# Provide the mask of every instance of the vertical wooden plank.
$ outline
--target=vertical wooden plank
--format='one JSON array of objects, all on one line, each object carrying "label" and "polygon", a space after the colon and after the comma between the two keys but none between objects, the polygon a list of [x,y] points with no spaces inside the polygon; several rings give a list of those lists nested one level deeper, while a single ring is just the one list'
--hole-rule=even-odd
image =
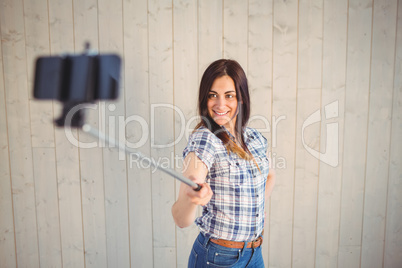
[{"label": "vertical wooden plank", "polygon": [[[68,139],[64,128],[55,128],[55,134],[56,156],[56,167],[58,184],[60,220],[60,228],[62,255],[62,267],[85,267],[84,242],[82,220],[82,211],[81,182],[79,166],[79,154],[78,149],[74,143],[78,139],[76,130],[72,130],[75,140]],[[74,52],[73,14],[72,5],[72,1],[55,0],[48,3],[49,13],[50,46],[51,54],[70,53]],[[55,111],[59,112],[61,108],[55,104]]]},{"label": "vertical wooden plank", "polygon": [[[5,86],[3,64],[2,42],[0,42],[0,160],[0,216],[0,266],[9,267],[16,267],[15,237],[12,190],[11,182],[10,163],[8,137],[7,116],[6,111]],[[1,26],[2,20],[0,20],[0,30]]]},{"label": "vertical wooden plank", "polygon": [[[107,144],[103,152],[103,168],[105,184],[106,233],[107,245],[107,259],[109,267],[128,267],[130,264],[130,249],[129,218],[128,195],[126,159],[124,152],[120,152],[116,149]],[[124,51],[123,46],[123,13],[121,0],[109,1],[98,1],[99,13],[99,49],[103,52],[113,52],[122,55]],[[105,117],[105,129],[112,139],[117,139],[124,143],[125,137],[125,133],[120,133],[119,125],[119,118],[124,118],[125,114],[125,99],[124,74],[122,74],[122,83],[120,86],[120,95],[118,100],[114,102],[106,102]]]},{"label": "vertical wooden plank", "polygon": [[[47,1],[40,1],[36,2],[30,1],[24,1],[24,20],[26,43],[27,72],[28,76],[28,89],[30,99],[33,98],[33,89],[35,60],[39,56],[47,55],[50,51],[49,44],[49,32],[48,9]],[[31,125],[31,131],[32,147],[54,147],[54,128],[52,123],[53,117],[53,103],[40,101],[30,100]]]},{"label": "vertical wooden plank", "polygon": [[223,5],[222,0],[204,0],[202,1],[198,1],[198,37],[198,51],[199,73],[199,78],[201,79],[202,74],[209,64],[218,59],[223,58]]},{"label": "vertical wooden plank", "polygon": [[17,265],[23,267],[39,267],[39,258],[34,186],[31,141],[30,118],[27,84],[24,20],[23,1],[3,1],[0,11],[1,37],[3,58],[4,84],[9,145],[11,180],[14,212]]},{"label": "vertical wooden plank", "polygon": [[339,250],[338,266],[345,267],[360,267],[360,261],[362,226],[363,208],[364,186],[366,163],[367,128],[370,73],[371,31],[372,19],[372,0],[350,0],[349,5],[348,42],[347,51],[347,67],[345,109],[343,173],[342,174],[342,190]]},{"label": "vertical wooden plank", "polygon": [[310,120],[315,114],[320,113],[322,119],[325,117],[321,109],[321,90],[322,68],[322,38],[323,32],[322,28],[323,0],[307,1],[299,1],[298,50],[298,80],[297,103],[296,142],[295,177],[294,213],[293,236],[293,250],[292,267],[314,267],[315,261],[316,221],[318,185],[318,177],[319,155],[311,155],[307,148],[317,152],[321,152],[320,143],[320,133],[321,121],[316,122]]},{"label": "vertical wooden plank", "polygon": [[55,153],[54,148],[33,148],[34,172],[35,182],[36,208],[38,217],[37,221],[38,227],[40,262],[41,266],[50,267],[62,267],[59,214],[58,202],[57,183],[56,168],[54,164]]},{"label": "vertical wooden plank", "polygon": [[[321,129],[320,148],[324,148],[331,139],[337,140],[338,155],[336,155],[337,165],[332,165],[322,162],[319,163],[319,177],[318,200],[315,263],[316,267],[337,267],[339,232],[341,187],[342,183],[342,160],[344,113],[345,85],[346,77],[346,57],[348,0],[336,1],[324,0],[323,60],[322,83],[322,107],[334,103],[338,103],[338,117],[333,119],[328,120],[327,124],[322,124]],[[338,128],[338,133],[329,133],[329,124],[337,124]],[[322,120],[326,117],[322,113]]]},{"label": "vertical wooden plank", "polygon": [[[106,240],[105,203],[103,172],[102,166],[103,162],[102,145],[92,137],[80,133],[79,138],[80,142],[87,144],[96,141],[96,147],[79,150],[81,184],[82,206],[84,238],[85,267],[107,267]],[[85,42],[89,42],[92,50],[98,50],[98,10],[97,1],[74,1],[73,9],[74,23],[74,44],[78,51],[83,48]],[[90,124],[94,127],[100,128],[100,104],[95,110],[87,109],[85,116],[86,123]]]},{"label": "vertical wooden plank", "polygon": [[247,74],[248,62],[247,52],[248,44],[248,1],[240,0],[232,0],[230,1],[223,1],[223,35],[224,33],[223,52],[224,58],[234,59],[234,60],[238,61]]},{"label": "vertical wooden plank", "polygon": [[[197,114],[198,80],[198,42],[197,33],[198,19],[197,12],[198,10],[197,1],[185,0],[175,0],[173,13],[174,15],[173,25],[174,39],[174,106],[177,109],[174,115],[175,125],[175,148],[174,155],[175,157],[171,164],[175,168],[177,172],[181,172],[182,164],[174,160],[181,159],[183,150],[187,144],[186,134],[191,133],[189,129],[194,127],[197,122],[196,118]],[[177,267],[186,267],[193,243],[199,232],[197,227],[194,223],[190,228],[181,229],[176,227]],[[176,181],[176,195],[178,195],[180,183]]]},{"label": "vertical wooden plank", "polygon": [[402,264],[402,255],[399,253],[402,252],[402,194],[402,159],[400,155],[402,151],[402,69],[402,1],[398,0],[398,4],[396,45],[396,52],[394,60],[394,79],[393,92],[392,115],[391,137],[389,163],[389,175],[387,202],[385,233],[384,260],[383,267],[400,267]]},{"label": "vertical wooden plank", "polygon": [[[158,162],[166,161],[174,151],[172,143],[174,142],[174,111],[166,106],[173,105],[173,59],[172,6],[172,2],[167,0],[161,1],[152,0],[148,2],[149,14],[149,64],[150,76],[149,80],[150,92],[151,116],[150,120],[151,128],[151,156]],[[171,213],[171,207],[175,200],[174,185],[174,179],[160,172],[152,172],[152,191],[153,219],[154,267],[160,267],[165,266],[172,267],[176,267],[175,238],[175,226]]]},{"label": "vertical wooden plank", "polygon": [[[53,116],[53,103],[31,100],[30,103],[31,125],[31,135],[33,151],[33,156],[35,189],[38,232],[39,258],[41,266],[56,267],[61,267],[62,263],[61,251],[60,230],[58,198],[55,154],[54,143],[54,131],[52,122]],[[26,44],[28,84],[28,91],[33,90],[34,70],[36,57],[50,53],[49,42],[48,9],[46,0],[34,3],[31,1],[24,1],[24,15]],[[46,149],[42,147],[54,147]],[[32,92],[28,95],[32,96]]]},{"label": "vertical wooden plank", "polygon": [[365,187],[364,200],[364,210],[362,240],[361,267],[380,267],[383,265],[386,207],[387,199],[389,158],[392,106],[395,47],[395,41],[397,14],[397,1],[391,1],[383,2],[381,1],[374,1],[373,14],[373,28],[371,60],[371,69],[369,113]]},{"label": "vertical wooden plank", "polygon": [[[149,129],[150,117],[149,113],[150,109],[149,97],[148,68],[148,0],[140,1],[123,1],[124,32],[125,78],[126,95],[125,93],[127,122],[126,129],[127,140],[130,142],[129,146],[136,150],[140,151],[145,155],[150,155],[150,141]],[[152,212],[151,171],[146,164],[133,156],[128,159],[128,170],[129,208],[131,252],[131,263],[132,267],[153,267]]]},{"label": "vertical wooden plank", "polygon": [[[250,0],[248,10],[249,10],[248,41],[248,78],[251,102],[251,116],[248,124],[260,131],[268,140],[269,148],[273,145],[270,131],[270,127],[272,103],[272,48],[273,16],[272,11],[273,1],[254,0]],[[268,258],[270,249],[269,240],[270,204],[269,200],[266,200],[266,208],[267,214],[265,220],[263,254],[265,265],[267,266],[269,262]],[[271,150],[269,150],[268,156]]]},{"label": "vertical wooden plank", "polygon": [[283,163],[276,167],[277,180],[275,190],[271,196],[270,231],[270,242],[269,267],[290,267],[292,258],[293,215],[295,155],[296,111],[297,64],[297,32],[298,10],[298,1],[284,1],[276,0],[274,4],[273,61],[273,118],[272,126],[273,132],[272,151],[276,158],[284,159]]},{"label": "vertical wooden plank", "polygon": [[[304,123],[308,121],[310,117],[320,111],[321,98],[319,89],[298,88],[297,111],[297,129],[296,152],[295,175],[294,218],[293,233],[293,242],[292,246],[293,250],[292,267],[314,267],[315,260],[316,220],[318,185],[318,170],[319,160],[309,153],[305,148],[306,146],[318,152],[320,151],[320,122],[305,125]],[[323,116],[323,109],[321,116]]]}]

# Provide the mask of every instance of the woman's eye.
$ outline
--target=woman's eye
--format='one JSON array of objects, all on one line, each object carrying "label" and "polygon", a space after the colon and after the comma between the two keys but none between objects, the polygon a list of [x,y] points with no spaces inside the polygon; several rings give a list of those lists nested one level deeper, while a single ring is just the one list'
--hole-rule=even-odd
[{"label": "woman's eye", "polygon": [[218,96],[215,94],[210,94],[209,93],[208,98],[215,98]]},{"label": "woman's eye", "polygon": [[234,95],[230,94],[226,95],[227,98],[234,98]]}]

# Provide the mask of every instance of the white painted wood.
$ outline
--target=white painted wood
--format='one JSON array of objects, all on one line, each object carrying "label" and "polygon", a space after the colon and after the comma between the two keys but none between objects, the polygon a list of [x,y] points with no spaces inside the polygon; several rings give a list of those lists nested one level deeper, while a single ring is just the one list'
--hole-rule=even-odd
[{"label": "white painted wood", "polygon": [[38,235],[40,265],[44,267],[62,267],[62,256],[60,236],[60,229],[59,214],[57,181],[55,161],[55,152],[54,148],[33,148],[33,160],[35,184],[36,208],[37,213]]},{"label": "white painted wood", "polygon": [[[6,111],[5,90],[3,71],[3,64],[0,64],[0,160],[0,216],[0,266],[11,267],[16,267],[15,236],[13,206],[12,191],[11,182],[10,163],[8,139],[8,132]],[[3,63],[2,44],[0,41],[0,63]],[[4,21],[0,20],[0,25]]]},{"label": "white painted wood", "polygon": [[372,1],[366,1],[349,1],[348,33],[346,91],[345,102],[345,114],[343,160],[342,187],[340,229],[338,265],[344,267],[344,265],[351,266],[360,265],[360,252],[357,248],[361,247],[362,232],[363,204],[366,163],[367,127],[369,99],[371,39],[372,11]]},{"label": "white painted wood", "polygon": [[[32,149],[36,207],[38,231],[37,230],[39,250],[40,265],[48,267],[62,267],[61,244],[59,214],[58,192],[56,170],[54,135],[53,120],[53,103],[40,101],[30,100],[30,108]],[[48,9],[47,2],[34,3],[29,1],[24,3],[24,13],[27,63],[28,85],[28,92],[33,91],[35,61],[38,56],[49,54],[49,40]],[[52,148],[37,148],[39,147],[54,147]]]},{"label": "white painted wood", "polygon": [[317,208],[318,180],[319,155],[312,155],[307,151],[306,146],[316,152],[321,152],[320,143],[320,129],[322,126],[322,121],[315,122],[309,120],[318,110],[322,118],[326,118],[321,111],[322,48],[323,23],[323,0],[317,0],[315,1],[299,1],[298,40],[298,80],[297,103],[296,142],[295,177],[293,240],[293,244],[292,267],[314,267],[315,263],[315,252]]},{"label": "white painted wood", "polygon": [[[251,116],[249,122],[249,126],[253,127],[260,131],[268,140],[269,148],[268,156],[270,155],[272,142],[271,133],[271,129],[272,89],[272,55],[273,9],[273,1],[251,0],[248,7],[249,12],[248,25],[248,72],[247,76],[249,85],[251,104]],[[271,203],[267,199],[265,210],[267,214],[265,220],[263,251],[264,262],[267,267],[269,263],[269,253],[270,247],[269,243],[270,225],[270,211],[269,207]]]},{"label": "white painted wood", "polygon": [[77,146],[72,145],[66,137],[63,129],[57,129],[55,130],[57,175],[59,196],[60,224],[60,231],[62,246],[62,253],[63,267],[84,267],[84,244],[82,222],[82,213],[81,186],[79,170],[79,158]]},{"label": "white painted wood", "polygon": [[321,122],[316,122],[310,125],[304,125],[315,112],[320,111],[321,95],[321,88],[315,89],[298,88],[297,111],[297,127],[295,175],[295,184],[293,238],[293,244],[292,267],[314,267],[315,261],[316,221],[318,185],[318,173],[319,159],[309,153],[304,146],[311,148],[316,151],[320,151],[319,143]]},{"label": "white painted wood", "polygon": [[[53,0],[36,2],[7,0],[0,3],[1,45],[0,50],[0,267],[44,266],[83,267],[127,266],[138,267],[186,267],[189,250],[198,231],[195,225],[188,229],[176,230],[169,210],[176,197],[178,184],[172,178],[125,160],[112,148],[79,149],[69,142],[64,131],[53,127],[50,120],[61,111],[59,103],[32,100],[33,62],[37,55],[82,52],[85,39],[102,52],[118,52],[124,59],[121,96],[118,102],[109,102],[88,113],[88,121],[116,137],[135,143],[144,137],[145,141],[138,149],[173,168],[185,145],[185,139],[168,148],[151,150],[151,129],[156,144],[173,142],[181,133],[180,115],[171,108],[154,107],[159,103],[175,104],[184,114],[186,123],[194,115],[199,78],[212,61],[224,57],[236,58],[247,71],[252,99],[252,114],[270,118],[271,132],[264,133],[272,147],[271,164],[277,167],[277,183],[270,201],[263,251],[266,267],[367,267],[401,267],[401,183],[401,83],[401,26],[402,2],[360,0],[322,1],[246,1],[184,0],[164,1],[69,1]],[[305,129],[305,138],[311,148],[324,153],[329,139],[338,138],[338,164],[333,167],[312,157],[301,145],[301,125],[306,117],[321,108],[321,129],[315,124]],[[335,103],[339,113],[326,120],[325,107]],[[93,142],[92,138],[73,130],[72,135],[84,142]],[[256,120],[249,125],[264,128],[264,122]],[[337,124],[338,133],[330,132],[329,124]],[[118,115],[127,126],[119,130]],[[318,92],[322,86],[321,102]],[[139,117],[146,126],[142,129]],[[396,23],[396,9],[400,15]]]},{"label": "white painted wood", "polygon": [[[342,162],[344,111],[346,68],[347,15],[348,1],[344,0],[342,1],[324,1],[323,20],[323,41],[322,84],[322,108],[334,102],[338,104],[338,116],[333,119],[325,120],[325,114],[322,113],[322,120],[320,140],[320,146],[322,153],[328,144],[327,140],[334,139],[338,141],[337,147],[338,151],[337,157],[338,163],[335,167],[321,161],[319,163],[319,177],[318,198],[315,261],[315,267],[338,267],[338,252],[340,209],[341,190],[342,180]],[[337,124],[338,128],[338,133],[329,133],[329,123]]]},{"label": "white painted wood", "polygon": [[[48,10],[48,6],[46,1],[41,1],[37,2],[31,1],[24,1],[24,21],[26,44],[26,49],[27,71],[28,79],[27,88],[30,100],[33,98],[33,89],[35,61],[37,57],[49,54],[50,50],[49,45],[49,33]],[[52,122],[53,120],[53,102],[41,101],[38,102],[31,100],[30,105],[31,131],[32,147],[54,147],[54,131]]]},{"label": "white painted wood", "polygon": [[238,0],[232,0],[230,1],[223,1],[223,52],[224,58],[234,59],[239,62],[239,63],[247,74],[248,62],[247,54],[248,42],[248,1]]},{"label": "white painted wood", "polygon": [[389,162],[388,185],[385,232],[384,258],[383,267],[399,267],[402,263],[402,257],[400,253],[402,250],[402,234],[400,231],[402,227],[402,194],[402,163],[400,155],[402,150],[402,64],[402,1],[398,1],[397,28],[397,32],[395,45],[396,47],[394,59],[394,66],[392,114],[392,120]]},{"label": "white painted wood", "polygon": [[27,87],[26,60],[24,56],[26,43],[24,37],[25,33],[24,28],[23,5],[22,1],[3,1],[0,11],[2,52],[2,60],[4,76],[4,90],[6,105],[9,156],[12,188],[15,231],[15,252],[17,265],[21,267],[39,267],[39,255],[35,200],[33,171],[32,160],[32,152],[28,94]]},{"label": "white painted wood", "polygon": [[[128,191],[126,159],[124,152],[120,152],[108,144],[103,152],[103,164],[105,195],[106,225],[107,257],[108,267],[128,267],[130,264],[130,245],[129,222]],[[111,52],[123,54],[123,18],[122,1],[98,1],[99,30],[99,48],[101,52]],[[110,101],[106,102],[105,113],[105,130],[111,138],[124,142],[125,138],[125,133],[120,133],[118,122],[120,117],[125,117],[125,102],[124,73],[121,77],[120,94],[118,101]]]},{"label": "white painted wood", "polygon": [[292,254],[294,187],[296,117],[296,98],[297,76],[297,35],[298,5],[297,1],[274,1],[273,44],[273,102],[272,115],[275,119],[274,127],[272,129],[273,140],[272,141],[272,152],[276,159],[284,160],[277,163],[275,167],[277,176],[276,185],[271,197],[270,230],[270,238],[269,267],[290,267],[292,262]]},{"label": "white painted wood", "polygon": [[[79,153],[81,185],[83,223],[82,221],[84,239],[85,267],[106,267],[108,257],[106,251],[106,235],[104,182],[103,177],[103,152],[99,141],[80,132],[79,137],[80,142],[87,144],[96,142],[96,148],[80,149]],[[73,6],[74,26],[74,43],[77,50],[83,49],[85,42],[89,42],[91,50],[98,50],[98,31],[94,31],[98,26],[98,16],[97,1],[75,1]],[[96,128],[100,127],[100,108],[99,104],[95,110],[89,109],[85,109],[85,121]]]},{"label": "white painted wood", "polygon": [[223,1],[211,0],[204,0],[202,1],[198,1],[198,57],[199,75],[199,79],[201,79],[203,73],[210,63],[214,61],[223,57],[223,16],[222,18],[223,10]]},{"label": "white painted wood", "polygon": [[389,175],[388,176],[392,112],[392,106],[394,67],[396,29],[397,15],[397,1],[384,3],[374,2],[373,10],[373,29],[371,59],[370,96],[366,168],[365,190],[364,201],[364,211],[362,239],[361,267],[381,267],[383,263],[384,244],[385,234],[387,196]]},{"label": "white painted wood", "polygon": [[[126,132],[127,139],[131,144],[132,148],[140,151],[145,155],[150,155],[150,137],[149,132],[150,128],[149,124],[150,112],[148,74],[148,18],[147,1],[135,1],[137,2],[127,1],[123,2],[124,31],[125,79],[126,121],[127,119]],[[131,267],[153,267],[153,242],[152,235],[153,231],[152,220],[152,204],[151,171],[146,164],[134,157],[128,159],[128,165],[127,169],[128,175],[129,203],[130,242],[131,248]]]},{"label": "white painted wood", "polygon": [[321,88],[322,82],[322,55],[323,21],[323,7],[324,5],[323,0],[299,0],[298,41],[298,89],[317,89]]},{"label": "white painted wood", "polygon": [[[151,116],[150,120],[151,128],[151,156],[158,162],[166,166],[171,167],[171,156],[174,151],[174,112],[172,108],[166,106],[173,105],[173,24],[172,1],[153,1],[148,1],[149,19],[149,65],[150,75],[149,79],[150,93]],[[152,202],[153,226],[154,267],[176,267],[175,232],[175,225],[171,213],[171,208],[175,200],[175,182],[173,178],[157,171],[152,173]]]},{"label": "white painted wood", "polygon": [[[79,164],[79,155],[78,148],[72,143],[78,140],[77,130],[72,130],[73,139],[67,138],[65,129],[59,128],[55,128],[56,163],[57,179],[58,185],[60,229],[62,256],[62,267],[84,267],[85,263],[84,248],[84,242],[82,220],[82,210],[81,187]],[[74,53],[74,47],[73,18],[72,1],[49,1],[48,6],[49,12],[50,47],[52,55],[57,55],[61,53]],[[58,114],[61,108],[59,105],[55,107],[55,113]]]},{"label": "white painted wood", "polygon": [[[198,80],[198,66],[197,62],[198,56],[198,15],[198,6],[196,1],[187,0],[185,1],[174,1],[174,11],[173,9],[174,19],[173,29],[174,35],[174,104],[177,109],[174,115],[175,140],[174,161],[174,167],[177,172],[182,172],[182,153],[188,141],[187,136],[198,122],[197,111],[198,89],[199,85]],[[194,224],[189,228],[181,229],[176,227],[176,241],[177,267],[187,267],[190,253],[195,239],[199,232],[198,227]],[[179,192],[180,182],[176,181],[176,199]]]},{"label": "white painted wood", "polygon": [[[171,167],[170,163],[171,156],[174,151],[173,143],[174,141],[174,112],[172,108],[156,105],[173,105],[173,62],[172,1],[148,1],[149,19],[149,61],[150,75],[149,80],[150,94],[151,116],[150,120],[151,128],[151,156],[158,162]],[[165,266],[172,267],[176,266],[175,237],[175,226],[171,213],[171,208],[175,200],[175,182],[173,178],[157,171],[152,173],[152,202],[153,224],[154,262],[154,267]]]}]

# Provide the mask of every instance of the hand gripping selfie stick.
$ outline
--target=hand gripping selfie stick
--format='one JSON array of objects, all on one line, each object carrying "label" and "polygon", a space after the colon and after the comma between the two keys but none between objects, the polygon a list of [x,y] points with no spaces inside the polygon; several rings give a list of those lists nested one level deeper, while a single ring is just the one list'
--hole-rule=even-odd
[{"label": "hand gripping selfie stick", "polygon": [[91,103],[97,100],[110,100],[118,98],[121,60],[119,56],[114,54],[94,54],[89,52],[89,44],[86,44],[84,53],[77,55],[68,55],[40,57],[36,60],[34,90],[34,96],[36,99],[59,100],[63,105],[62,115],[54,122],[58,127],[71,127],[80,129],[98,139],[108,143],[117,145],[120,150],[124,150],[126,154],[138,156],[138,158],[147,162],[153,167],[171,176],[193,188],[196,192],[200,190],[201,186],[173,170],[158,165],[153,159],[146,156],[109,137],[105,134],[87,124],[84,123],[84,113],[82,109],[75,111],[70,119],[70,113],[78,104]]}]

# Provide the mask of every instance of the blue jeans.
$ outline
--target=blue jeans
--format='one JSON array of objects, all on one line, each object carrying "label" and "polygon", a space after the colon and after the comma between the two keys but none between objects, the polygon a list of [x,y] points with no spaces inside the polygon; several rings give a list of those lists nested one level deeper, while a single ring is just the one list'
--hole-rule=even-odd
[{"label": "blue jeans", "polygon": [[216,267],[240,267],[259,268],[264,267],[264,264],[261,251],[261,246],[254,249],[245,247],[242,249],[229,248],[217,245],[209,241],[210,240],[200,233],[194,243],[189,259],[188,267],[191,268]]}]

